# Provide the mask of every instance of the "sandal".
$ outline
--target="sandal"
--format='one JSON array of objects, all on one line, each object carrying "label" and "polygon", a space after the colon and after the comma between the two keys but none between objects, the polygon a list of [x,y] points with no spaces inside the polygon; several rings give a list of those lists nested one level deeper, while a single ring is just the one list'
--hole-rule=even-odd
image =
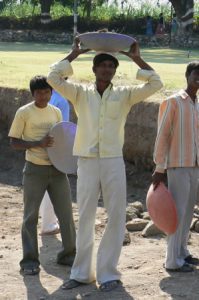
[{"label": "sandal", "polygon": [[122,285],[122,282],[119,280],[111,280],[113,281],[109,281],[102,283],[99,287],[100,291],[104,292],[108,292],[116,288],[117,288],[117,287]]},{"label": "sandal", "polygon": [[82,283],[73,279],[71,279],[63,283],[64,284],[60,287],[64,290],[67,290],[72,289],[84,284],[85,283]]},{"label": "sandal", "polygon": [[40,268],[38,267],[30,269],[22,268],[21,268],[20,272],[24,275],[35,275],[39,273],[40,272]]},{"label": "sandal", "polygon": [[199,265],[199,258],[195,257],[191,255],[188,256],[184,259],[186,263],[194,265]]},{"label": "sandal", "polygon": [[173,269],[167,268],[166,267],[166,271],[171,272],[180,272],[185,273],[194,271],[194,266],[189,264],[185,262],[181,267]]}]

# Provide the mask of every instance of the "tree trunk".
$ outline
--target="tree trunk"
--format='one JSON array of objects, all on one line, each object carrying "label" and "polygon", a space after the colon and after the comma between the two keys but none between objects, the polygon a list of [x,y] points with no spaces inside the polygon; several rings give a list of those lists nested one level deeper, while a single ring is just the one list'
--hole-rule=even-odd
[{"label": "tree trunk", "polygon": [[86,16],[88,20],[90,20],[92,5],[92,0],[85,0],[84,3],[83,15],[85,15],[86,12]]},{"label": "tree trunk", "polygon": [[51,20],[50,9],[53,2],[53,0],[40,0],[41,8],[41,23],[43,24],[47,24],[51,22]]},{"label": "tree trunk", "polygon": [[174,8],[177,18],[179,27],[178,33],[179,35],[188,34],[192,33],[193,22],[194,6],[194,0],[170,0],[171,3]]}]

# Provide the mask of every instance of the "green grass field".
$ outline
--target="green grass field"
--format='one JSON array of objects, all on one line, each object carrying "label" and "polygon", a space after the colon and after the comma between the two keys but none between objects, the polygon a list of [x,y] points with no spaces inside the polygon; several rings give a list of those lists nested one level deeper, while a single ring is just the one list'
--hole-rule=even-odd
[{"label": "green grass field", "polygon": [[[0,86],[5,87],[23,88],[27,89],[28,87],[30,78],[37,74],[47,74],[49,70],[49,65],[64,58],[71,48],[70,46],[50,44],[24,43],[6,43],[0,42]],[[199,58],[199,50],[192,50],[189,59],[187,55],[188,51],[184,49],[156,48],[143,48],[141,51],[143,57],[160,75],[165,85],[165,90],[173,90],[185,87],[186,84],[184,74],[187,63],[191,61]],[[75,81],[88,81],[95,80],[92,71],[92,59],[94,55],[94,52],[90,52],[81,56],[77,60],[73,62],[74,73],[73,77]],[[119,55],[120,64],[114,81],[117,84],[134,84],[139,82],[135,80],[137,66],[129,61],[127,57]]]}]

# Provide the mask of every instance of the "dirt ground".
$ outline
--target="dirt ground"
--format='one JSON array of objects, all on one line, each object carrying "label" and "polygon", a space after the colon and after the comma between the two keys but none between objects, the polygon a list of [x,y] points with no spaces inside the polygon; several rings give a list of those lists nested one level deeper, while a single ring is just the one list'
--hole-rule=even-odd
[{"label": "dirt ground", "polygon": [[[63,300],[87,299],[94,300],[153,300],[170,299],[179,300],[183,299],[192,300],[199,300],[199,268],[192,273],[184,274],[177,273],[169,274],[163,269],[163,265],[165,252],[165,238],[161,237],[151,238],[143,238],[140,233],[131,233],[131,244],[123,247],[119,265],[119,269],[122,273],[123,286],[109,293],[103,293],[98,291],[96,284],[86,285],[71,291],[63,291],[60,287],[63,281],[69,278],[70,268],[58,265],[55,263],[56,253],[60,247],[60,235],[47,237],[38,236],[41,266],[41,271],[39,275],[22,277],[19,272],[19,263],[22,253],[20,231],[23,207],[22,203],[21,172],[23,164],[23,154],[14,155],[8,147],[6,151],[2,152],[2,147],[6,145],[0,144],[0,214],[1,218],[0,227],[0,300]],[[127,165],[128,185],[128,201],[140,200],[144,201],[146,191],[150,181],[150,174],[144,173],[142,176],[134,171],[132,166]],[[106,223],[106,214],[103,208],[99,207],[97,212],[96,227],[96,249],[99,244],[100,239]],[[197,233],[191,233],[190,245],[191,253],[198,256],[199,242],[199,237]],[[73,175],[70,179],[73,193],[73,199],[75,202],[75,191],[76,179]],[[74,202],[73,207],[75,221],[77,222],[78,218],[77,208]],[[40,230],[40,223],[38,227],[38,233]]]}]

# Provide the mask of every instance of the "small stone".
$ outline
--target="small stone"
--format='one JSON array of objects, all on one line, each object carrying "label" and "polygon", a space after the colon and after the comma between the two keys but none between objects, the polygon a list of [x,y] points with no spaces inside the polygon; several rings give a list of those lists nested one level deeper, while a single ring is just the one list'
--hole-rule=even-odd
[{"label": "small stone", "polygon": [[139,201],[136,201],[132,203],[132,206],[138,210],[140,214],[141,213],[145,210],[144,209],[143,204]]},{"label": "small stone", "polygon": [[126,269],[132,269],[134,267],[131,265],[126,267],[128,268]]},{"label": "small stone", "polygon": [[194,230],[198,233],[199,233],[199,222],[198,220],[195,224],[195,226]]},{"label": "small stone", "polygon": [[5,239],[5,236],[3,234],[2,239]]},{"label": "small stone", "polygon": [[191,236],[192,238],[191,233],[189,230],[188,243],[188,245],[191,245],[192,243]]},{"label": "small stone", "polygon": [[96,227],[97,225],[101,225],[102,224],[101,220],[97,219],[96,219],[95,223]]},{"label": "small stone", "polygon": [[130,221],[126,224],[126,227],[128,231],[141,231],[145,228],[149,221],[147,220],[145,220],[137,218],[138,219],[134,219]]},{"label": "small stone", "polygon": [[194,214],[195,212],[198,216],[199,214],[199,206],[197,205],[195,205],[194,210]]},{"label": "small stone", "polygon": [[123,246],[126,246],[130,244],[131,242],[131,240],[129,232],[126,230],[124,239],[123,244]]},{"label": "small stone", "polygon": [[150,221],[146,227],[144,229],[142,233],[143,238],[144,237],[155,236],[160,234],[164,234],[163,231],[162,231],[158,228],[157,227],[153,222],[154,221]]},{"label": "small stone", "polygon": [[147,212],[143,212],[141,215],[141,217],[145,220],[151,220],[150,217],[149,213]]},{"label": "small stone", "polygon": [[190,228],[190,230],[194,230],[195,228],[195,226],[197,222],[198,220],[199,222],[198,218],[193,218],[192,221]]},{"label": "small stone", "polygon": [[137,217],[139,216],[135,213],[134,213],[130,212],[132,213],[128,212],[126,214],[126,222],[131,221],[133,219],[139,218]]},{"label": "small stone", "polygon": [[88,293],[83,293],[82,296],[85,297],[90,297],[91,295],[91,293],[87,292]]},{"label": "small stone", "polygon": [[140,213],[138,209],[133,206],[133,203],[131,203],[127,206],[126,211],[126,222],[127,222],[133,219],[140,217]]},{"label": "small stone", "polygon": [[134,265],[134,269],[136,269],[136,270],[140,268],[140,265],[136,265],[135,267]]},{"label": "small stone", "polygon": [[0,255],[0,258],[3,258],[3,255]]}]

